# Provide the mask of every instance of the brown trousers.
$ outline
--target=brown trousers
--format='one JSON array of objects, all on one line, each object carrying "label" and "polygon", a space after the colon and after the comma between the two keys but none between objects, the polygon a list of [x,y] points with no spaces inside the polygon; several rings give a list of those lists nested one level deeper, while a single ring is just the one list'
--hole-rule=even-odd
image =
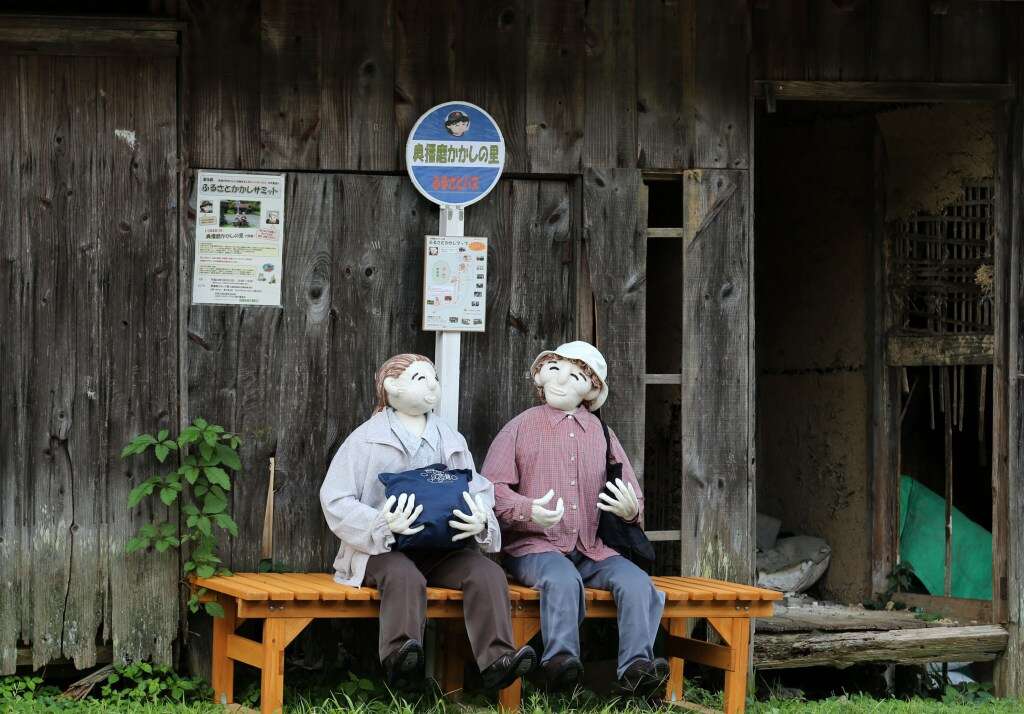
[{"label": "brown trousers", "polygon": [[451,551],[394,551],[369,557],[363,583],[380,591],[379,635],[379,654],[382,661],[409,639],[423,641],[427,602],[426,586],[462,589],[464,616],[468,636],[475,659],[481,671],[502,656],[515,650],[511,621],[507,580],[503,568],[476,550],[468,548]]}]

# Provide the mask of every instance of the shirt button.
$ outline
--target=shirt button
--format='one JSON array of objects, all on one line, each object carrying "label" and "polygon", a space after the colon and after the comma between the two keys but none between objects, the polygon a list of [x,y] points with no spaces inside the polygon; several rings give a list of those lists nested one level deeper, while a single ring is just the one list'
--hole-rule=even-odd
[{"label": "shirt button", "polygon": [[574,433],[570,433],[569,436],[570,438],[574,438],[575,436],[575,434]]},{"label": "shirt button", "polygon": [[576,481],[571,481],[570,484],[571,486],[575,486],[576,485]]},{"label": "shirt button", "polygon": [[576,459],[576,457],[575,456],[571,456],[570,459],[570,461],[575,461]]},{"label": "shirt button", "polygon": [[572,509],[575,510],[577,509],[577,505],[576,504],[572,504]]}]

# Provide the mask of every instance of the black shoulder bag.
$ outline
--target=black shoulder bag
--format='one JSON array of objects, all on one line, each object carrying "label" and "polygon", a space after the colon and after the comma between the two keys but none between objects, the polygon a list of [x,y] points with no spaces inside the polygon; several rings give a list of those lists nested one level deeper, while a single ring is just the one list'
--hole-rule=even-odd
[{"label": "black shoulder bag", "polygon": [[[627,523],[622,519],[609,511],[601,510],[598,528],[598,535],[604,543],[648,572],[653,566],[656,556],[652,545],[642,529],[636,524]],[[615,461],[612,455],[609,430],[603,420],[599,418],[606,441],[606,483],[622,477],[622,464]]]}]

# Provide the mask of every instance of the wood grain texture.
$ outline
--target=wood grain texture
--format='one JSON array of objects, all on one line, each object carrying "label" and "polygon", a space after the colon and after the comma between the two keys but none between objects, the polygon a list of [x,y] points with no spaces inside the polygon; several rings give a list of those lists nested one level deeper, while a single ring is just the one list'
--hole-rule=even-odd
[{"label": "wood grain texture", "polygon": [[682,443],[683,461],[681,573],[748,583],[752,575],[753,544],[751,528],[754,489],[748,468],[751,397],[749,354],[749,302],[751,298],[751,267],[749,258],[748,177],[744,171],[694,170],[683,173],[684,211],[682,402],[683,424]]},{"label": "wood grain texture", "polygon": [[638,166],[645,168],[679,169],[688,167],[692,161],[693,97],[686,95],[694,89],[693,63],[685,61],[685,50],[698,40],[694,35],[693,12],[688,11],[687,3],[679,0],[653,0],[636,4],[638,36],[636,44],[637,64],[637,126]]},{"label": "wood grain texture", "polygon": [[21,131],[21,99],[19,58],[0,55],[0,144],[7,148],[0,158],[0,182],[3,198],[0,202],[0,220],[6,229],[0,233],[0,324],[4,325],[5,337],[0,343],[0,361],[9,366],[0,373],[0,433],[3,437],[0,453],[0,675],[14,674],[18,663],[18,644],[25,621],[22,609],[30,600],[29,584],[18,575],[23,572],[22,561],[27,541],[25,508],[28,494],[26,460],[26,420],[18,417],[27,407],[26,363],[30,360],[23,328],[31,324],[28,317],[32,275],[29,263],[28,242],[22,240],[20,201],[10,199],[21,196],[20,167],[22,162]]},{"label": "wood grain texture", "polygon": [[260,0],[245,0],[232,4],[230,12],[225,12],[225,6],[215,0],[182,0],[181,15],[188,25],[185,63],[191,109],[184,115],[190,166],[231,169],[254,168],[260,166]]},{"label": "wood grain texture", "polygon": [[684,61],[693,63],[692,107],[694,127],[692,168],[747,168],[749,164],[750,125],[748,92],[750,84],[749,69],[750,35],[748,6],[741,0],[697,0],[688,6],[692,14],[695,40]]},{"label": "wood grain texture", "polygon": [[[112,142],[100,181],[101,196],[111,197],[102,209],[105,232],[100,275],[104,344],[119,346],[109,351],[100,392],[105,395],[104,438],[107,528],[106,548],[109,559],[108,623],[103,634],[113,642],[115,661],[151,660],[168,663],[178,630],[178,553],[123,552],[126,544],[142,524],[155,519],[176,521],[176,510],[143,506],[130,510],[125,506],[130,489],[156,470],[156,462],[122,461],[118,452],[135,434],[174,427],[177,420],[177,208],[175,197],[178,189],[176,127],[168,118],[175,115],[176,66],[173,60],[139,62],[129,68],[107,59],[99,67],[100,97],[104,98],[99,129],[100,140]],[[135,144],[115,138],[114,130],[127,127],[135,132]]]},{"label": "wood grain texture", "polygon": [[601,410],[603,418],[616,433],[642,485],[645,408],[646,300],[647,247],[646,243],[647,199],[639,170],[626,169],[588,169],[584,175],[583,188],[584,244],[593,292],[596,345],[607,360],[610,392],[607,403]]},{"label": "wood grain texture", "polygon": [[[319,147],[322,128],[321,97],[322,52],[321,43],[321,3],[316,0],[263,0],[260,4],[261,29],[260,38],[260,88],[259,93],[260,167],[277,170],[318,168],[319,163]],[[339,42],[341,37],[333,37],[332,42]]]},{"label": "wood grain texture", "polygon": [[637,163],[637,125],[636,106],[637,88],[636,27],[635,0],[592,0],[587,3],[584,19],[585,57],[585,134],[583,140],[583,166],[596,168],[619,167],[635,167]]},{"label": "wood grain texture", "polygon": [[395,135],[394,0],[383,0],[379,2],[321,2],[322,11],[319,23],[322,36],[322,75],[320,103],[322,111],[319,164],[324,169],[373,170],[384,171],[398,168],[396,146],[404,146],[405,137]]},{"label": "wood grain texture", "polygon": [[585,44],[583,28],[585,3],[581,0],[554,3],[547,0],[530,0],[526,42],[526,89],[525,130],[530,173],[568,173],[580,170],[584,128],[584,66]]},{"label": "wood grain texture", "polygon": [[286,195],[288,199],[288,239],[286,243],[282,289],[283,310],[278,347],[283,353],[276,413],[277,442],[275,480],[274,547],[290,570],[313,570],[323,568],[330,550],[317,545],[326,545],[325,528],[317,494],[327,466],[326,412],[331,296],[331,249],[337,177],[321,174],[289,174]]}]

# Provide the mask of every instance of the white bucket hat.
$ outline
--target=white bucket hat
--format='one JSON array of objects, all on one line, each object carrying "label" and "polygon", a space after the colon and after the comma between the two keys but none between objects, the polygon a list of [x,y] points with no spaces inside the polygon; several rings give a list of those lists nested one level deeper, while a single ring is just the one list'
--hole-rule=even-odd
[{"label": "white bucket hat", "polygon": [[605,359],[598,349],[589,343],[582,341],[575,341],[561,345],[553,350],[546,350],[540,353],[534,361],[531,367],[531,375],[535,375],[540,360],[549,355],[554,355],[565,359],[581,361],[589,367],[599,379],[601,386],[598,396],[591,401],[588,407],[590,411],[595,411],[601,407],[607,399],[609,391],[607,383],[607,364]]}]

